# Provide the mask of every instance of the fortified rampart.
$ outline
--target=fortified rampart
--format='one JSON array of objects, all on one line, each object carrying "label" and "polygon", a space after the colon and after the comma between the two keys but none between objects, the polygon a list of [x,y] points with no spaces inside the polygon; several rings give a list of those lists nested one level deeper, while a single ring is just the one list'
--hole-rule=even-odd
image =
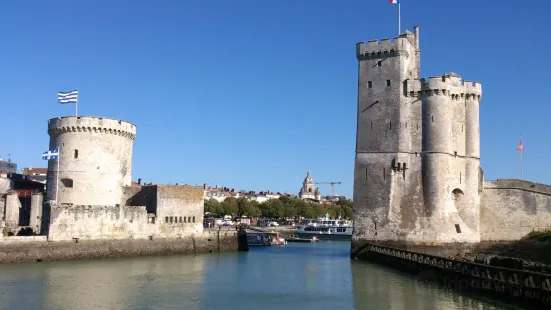
[{"label": "fortified rampart", "polygon": [[88,259],[101,258],[112,258],[138,256],[218,252],[232,252],[238,250],[237,230],[208,230],[207,231],[177,238],[166,239],[166,238],[146,240],[142,239],[106,240],[85,240],[77,239],[69,241],[62,241],[52,242],[40,237],[18,237],[0,238],[0,263],[32,262],[41,261]]},{"label": "fortified rampart", "polygon": [[452,73],[426,78],[420,78],[420,57],[419,30],[416,26],[414,33],[406,31],[392,41],[388,39],[356,44],[356,55],[358,62],[358,97],[356,151],[353,204],[355,229],[352,241],[352,253],[368,242],[407,246],[416,245],[475,244],[487,240],[515,240],[532,230],[551,226],[551,208],[542,186],[539,193],[527,194],[526,190],[506,188],[503,180],[493,183],[485,183],[480,163],[480,140],[479,105],[482,98],[482,87],[480,83],[461,79],[459,75]]},{"label": "fortified rampart", "polygon": [[532,231],[545,230],[551,229],[551,186],[515,179],[501,179],[493,182],[484,182],[484,191],[481,201],[481,239],[484,241],[515,241],[525,236]]},{"label": "fortified rampart", "polygon": [[[50,136],[50,152],[59,149],[59,156],[51,158],[48,163],[47,197],[44,202],[42,193],[30,190],[7,190],[11,187],[8,181],[0,179],[0,189],[8,192],[1,195],[3,223],[13,231],[30,227],[36,233],[40,232],[42,236],[12,236],[0,237],[0,263],[49,260],[94,258],[183,253],[234,251],[248,248],[242,231],[240,238],[244,240],[242,247],[238,247],[238,232],[234,230],[203,231],[204,191],[202,187],[194,186],[151,185],[131,184],[133,140],[136,136],[136,126],[126,121],[99,117],[60,117],[48,120],[48,132]],[[20,213],[23,208],[22,201],[27,202],[30,221],[27,227],[21,227]]]}]

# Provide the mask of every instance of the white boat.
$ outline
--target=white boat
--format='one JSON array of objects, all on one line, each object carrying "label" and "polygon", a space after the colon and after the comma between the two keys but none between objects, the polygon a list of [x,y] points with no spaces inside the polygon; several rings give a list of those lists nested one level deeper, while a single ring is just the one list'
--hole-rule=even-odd
[{"label": "white boat", "polygon": [[325,218],[313,219],[304,220],[302,224],[297,228],[296,233],[300,238],[310,238],[315,236],[321,240],[351,240],[353,232],[353,221],[337,219],[329,219],[327,213]]}]

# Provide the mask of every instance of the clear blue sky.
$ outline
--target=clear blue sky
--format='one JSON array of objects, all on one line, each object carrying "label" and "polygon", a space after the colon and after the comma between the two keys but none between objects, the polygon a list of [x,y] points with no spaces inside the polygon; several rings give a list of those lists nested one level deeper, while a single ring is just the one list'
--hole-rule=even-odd
[{"label": "clear blue sky", "polygon": [[[133,177],[160,183],[216,184],[248,189],[297,192],[309,167],[316,181],[342,181],[336,192],[348,196],[352,194],[355,141],[357,80],[356,42],[396,36],[397,32],[397,7],[386,0],[340,1],[318,0],[252,1],[20,1],[0,3],[0,93],[2,142],[0,146],[0,157],[7,158],[9,152],[19,167],[47,165],[39,155],[48,148],[47,121],[50,117],[74,115],[74,106],[57,104],[57,91],[80,90],[79,114],[119,118],[136,124],[138,133],[134,146]],[[525,179],[551,184],[551,108],[548,74],[551,70],[549,30],[550,1],[456,1],[402,0],[402,28],[421,27],[422,76],[437,75],[453,71],[468,79],[482,82],[484,92],[481,107],[481,140],[482,164],[487,180],[519,177],[519,154],[515,151],[521,132],[524,140]],[[329,186],[321,186],[322,193],[329,193]]]}]

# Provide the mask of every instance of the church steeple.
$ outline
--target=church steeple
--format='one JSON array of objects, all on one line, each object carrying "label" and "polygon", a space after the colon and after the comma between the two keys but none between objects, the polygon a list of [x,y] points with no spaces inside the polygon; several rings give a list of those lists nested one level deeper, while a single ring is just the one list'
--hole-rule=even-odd
[{"label": "church steeple", "polygon": [[308,168],[307,175],[303,181],[303,185],[299,193],[299,197],[301,198],[305,198],[316,199],[316,196],[315,191],[316,193],[315,183],[313,178],[311,174],[311,170],[309,169]]}]

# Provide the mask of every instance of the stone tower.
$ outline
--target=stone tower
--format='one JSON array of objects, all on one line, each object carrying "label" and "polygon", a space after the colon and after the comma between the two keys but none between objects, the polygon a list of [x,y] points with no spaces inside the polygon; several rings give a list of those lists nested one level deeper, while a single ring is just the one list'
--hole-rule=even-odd
[{"label": "stone tower", "polygon": [[407,30],[393,40],[388,39],[368,41],[367,45],[361,42],[356,45],[356,54],[358,61],[358,103],[356,153],[354,180],[354,221],[353,249],[365,242],[373,241],[404,242],[475,242],[479,241],[479,173],[479,105],[481,94],[481,84],[462,80],[458,75],[451,73],[425,80],[420,78],[419,27],[414,27],[414,34]]},{"label": "stone tower", "polygon": [[[121,202],[122,186],[131,186],[132,153],[134,140],[136,133],[136,125],[120,120],[98,117],[61,117],[48,120],[48,132],[50,136],[50,150],[59,148],[60,153],[59,160],[50,160],[48,164],[47,201],[56,200],[56,191],[58,204],[91,205],[113,206]],[[59,187],[57,182],[58,164],[59,162]]]}]

